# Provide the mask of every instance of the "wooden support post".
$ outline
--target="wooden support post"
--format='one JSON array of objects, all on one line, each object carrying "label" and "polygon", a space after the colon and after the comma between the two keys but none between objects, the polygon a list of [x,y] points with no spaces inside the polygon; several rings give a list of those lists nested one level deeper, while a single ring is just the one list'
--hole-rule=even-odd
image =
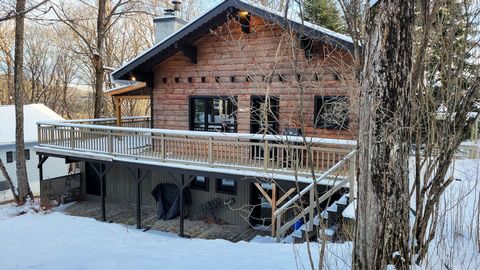
[{"label": "wooden support post", "polygon": [[183,194],[184,182],[185,175],[183,173],[181,177],[180,194],[180,203],[179,201],[180,207],[180,226],[179,235],[180,237],[184,237],[184,198]]},{"label": "wooden support post", "polygon": [[136,215],[137,225],[137,229],[140,229],[141,227],[141,200],[142,202],[141,193],[141,183],[142,185],[141,177],[141,173],[140,169],[137,169],[137,195]]},{"label": "wooden support post", "polygon": [[135,181],[137,185],[136,204],[136,217],[137,229],[141,229],[141,214],[142,194],[142,186],[141,186],[143,181],[151,172],[151,170],[147,171],[142,177],[141,172],[141,170],[142,169],[138,168],[135,173],[132,169],[133,168],[128,167],[128,170]]},{"label": "wooden support post", "polygon": [[271,236],[274,237],[275,237],[276,228],[275,223],[276,223],[276,219],[274,218],[274,214],[276,210],[277,202],[277,187],[275,183],[272,183],[272,195],[271,202],[272,200],[271,209]]},{"label": "wooden support post", "polygon": [[39,171],[39,175],[40,191],[40,202],[41,206],[45,205],[47,203],[43,201],[43,194],[44,196],[43,187],[43,161],[42,163],[43,156],[41,155],[38,156],[39,160],[38,167]]},{"label": "wooden support post", "polygon": [[111,166],[110,165],[104,169],[97,170],[97,168],[90,163],[86,163],[90,165],[90,166],[95,172],[100,181],[100,187],[101,207],[101,213],[102,221],[106,221],[105,201],[105,195],[106,181],[105,177],[108,172],[111,168]]},{"label": "wooden support post", "polygon": [[116,126],[120,127],[121,125],[122,127],[122,114],[121,110],[122,100],[120,97],[114,97],[115,114],[116,118]]}]

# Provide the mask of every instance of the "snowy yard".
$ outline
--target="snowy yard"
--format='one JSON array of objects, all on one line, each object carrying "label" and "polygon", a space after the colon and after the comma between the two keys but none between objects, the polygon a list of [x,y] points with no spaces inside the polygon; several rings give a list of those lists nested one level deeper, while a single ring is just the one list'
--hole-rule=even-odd
[{"label": "snowy yard", "polygon": [[[62,213],[60,209],[47,213],[31,211],[22,215],[17,215],[20,210],[10,205],[0,206],[0,238],[3,242],[0,246],[0,269],[228,269],[309,269],[309,263],[306,244],[279,244],[263,241],[233,243],[221,240],[182,239],[173,234],[150,231],[144,232],[122,225],[99,222],[93,219],[69,216]],[[478,179],[479,160],[465,160],[455,162],[455,177],[459,179],[449,189],[443,202],[447,209],[442,216],[436,241],[432,244],[429,259],[421,269],[480,269],[480,259],[478,253],[478,218],[479,190]],[[351,243],[327,245],[326,269],[350,269],[350,261]],[[318,245],[314,243],[313,250],[316,265]]]},{"label": "snowy yard", "polygon": [[219,240],[182,239],[172,234],[156,232],[143,232],[127,226],[99,222],[93,219],[69,216],[59,212],[55,212],[47,214],[31,212],[20,216],[10,217],[17,211],[12,207],[5,206],[0,209],[0,238],[3,242],[0,246],[0,269],[161,269],[298,269],[308,268],[308,262],[305,245],[278,244],[268,243],[249,243],[245,242],[235,243]]}]

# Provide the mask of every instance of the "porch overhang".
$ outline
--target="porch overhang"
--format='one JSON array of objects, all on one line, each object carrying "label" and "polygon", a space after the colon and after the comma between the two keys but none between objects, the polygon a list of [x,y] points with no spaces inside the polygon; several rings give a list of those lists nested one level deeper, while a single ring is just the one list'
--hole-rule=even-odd
[{"label": "porch overhang", "polygon": [[104,92],[105,96],[112,98],[114,103],[116,123],[117,126],[122,126],[122,106],[123,100],[140,99],[151,99],[152,92],[152,88],[147,86],[148,85],[144,82],[127,81],[125,85],[122,85],[118,87],[110,89]]}]

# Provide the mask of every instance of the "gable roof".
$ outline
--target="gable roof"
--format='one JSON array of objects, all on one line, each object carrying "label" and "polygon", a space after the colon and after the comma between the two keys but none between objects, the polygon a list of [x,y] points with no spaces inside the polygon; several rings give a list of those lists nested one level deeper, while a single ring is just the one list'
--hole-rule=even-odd
[{"label": "gable roof", "polygon": [[353,50],[353,43],[351,38],[347,36],[308,22],[304,22],[296,16],[289,15],[286,22],[283,14],[275,10],[271,9],[248,0],[225,0],[220,3],[196,19],[187,24],[146,51],[124,65],[112,73],[113,79],[128,79],[129,74],[133,73],[141,80],[145,81],[147,80],[142,74],[149,74],[154,65],[162,61],[168,57],[179,51],[178,46],[179,43],[188,44],[209,33],[211,28],[219,26],[227,21],[226,13],[232,13],[239,10],[247,11],[253,15],[261,17],[267,20],[278,22],[280,24],[289,23],[293,30],[310,38],[321,41],[336,47],[351,51]]},{"label": "gable roof", "polygon": [[[25,142],[33,142],[38,140],[37,136],[38,136],[36,123],[39,121],[48,120],[65,120],[61,116],[56,113],[49,108],[42,104],[33,104],[29,105],[24,105],[24,138]],[[15,105],[4,105],[0,107],[0,121],[1,125],[0,132],[0,145],[11,144],[15,143]]]}]

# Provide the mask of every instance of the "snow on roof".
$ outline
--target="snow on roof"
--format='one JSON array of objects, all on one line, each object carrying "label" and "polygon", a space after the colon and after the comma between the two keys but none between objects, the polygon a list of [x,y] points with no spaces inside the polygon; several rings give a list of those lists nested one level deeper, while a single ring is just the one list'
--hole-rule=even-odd
[{"label": "snow on roof", "polygon": [[[32,104],[30,105],[24,105],[24,138],[25,142],[37,141],[37,121],[54,120],[64,120],[63,118],[49,108],[42,104]],[[15,143],[15,105],[4,105],[0,107],[0,121],[1,125],[0,132],[0,145],[7,144],[11,144]]]}]

